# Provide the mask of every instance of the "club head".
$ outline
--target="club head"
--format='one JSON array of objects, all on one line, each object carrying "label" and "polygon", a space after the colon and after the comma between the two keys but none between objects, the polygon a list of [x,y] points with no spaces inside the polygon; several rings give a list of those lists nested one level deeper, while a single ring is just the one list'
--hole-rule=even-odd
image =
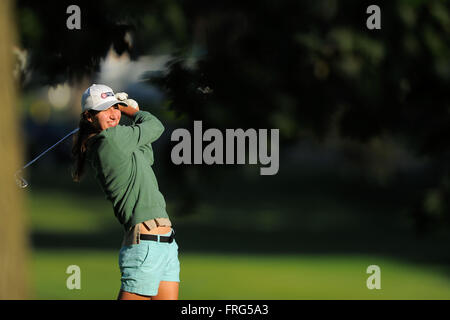
[{"label": "club head", "polygon": [[20,175],[20,170],[15,173],[16,184],[19,185],[17,186],[23,189],[27,187],[29,185],[27,181]]}]

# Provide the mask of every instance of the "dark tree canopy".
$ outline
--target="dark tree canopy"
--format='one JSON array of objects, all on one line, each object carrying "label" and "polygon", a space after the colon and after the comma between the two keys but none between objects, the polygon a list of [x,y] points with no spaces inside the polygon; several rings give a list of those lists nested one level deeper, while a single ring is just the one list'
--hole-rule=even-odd
[{"label": "dark tree canopy", "polygon": [[[75,79],[98,70],[100,60],[112,46],[120,54],[127,51],[133,59],[145,54],[171,54],[173,58],[164,74],[148,74],[148,82],[159,85],[166,94],[170,108],[189,122],[202,118],[206,126],[220,128],[279,128],[281,141],[285,146],[311,132],[320,139],[327,134],[333,122],[342,136],[364,142],[383,133],[401,138],[413,154],[430,157],[440,168],[435,181],[448,199],[449,188],[440,182],[448,170],[450,131],[450,3],[437,0],[400,0],[379,2],[382,14],[382,30],[367,30],[366,25],[368,1],[221,1],[179,1],[169,0],[147,1],[32,1],[20,0],[17,4],[21,46],[31,51],[30,69],[36,72],[35,83],[53,84],[69,79]],[[82,12],[82,30],[71,31],[66,28],[66,8],[71,4],[78,4]],[[132,46],[124,37],[128,31],[132,36]]]}]

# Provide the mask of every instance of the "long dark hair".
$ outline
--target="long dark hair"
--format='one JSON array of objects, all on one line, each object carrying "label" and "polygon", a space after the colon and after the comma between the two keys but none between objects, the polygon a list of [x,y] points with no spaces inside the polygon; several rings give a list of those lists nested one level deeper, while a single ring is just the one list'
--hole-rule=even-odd
[{"label": "long dark hair", "polygon": [[96,135],[100,132],[88,119],[89,117],[93,118],[98,111],[91,110],[87,110],[82,113],[80,117],[79,126],[79,130],[74,136],[73,140],[72,155],[74,159],[74,165],[72,175],[72,179],[76,182],[80,182],[85,170],[86,155],[87,149],[87,144],[88,140]]}]

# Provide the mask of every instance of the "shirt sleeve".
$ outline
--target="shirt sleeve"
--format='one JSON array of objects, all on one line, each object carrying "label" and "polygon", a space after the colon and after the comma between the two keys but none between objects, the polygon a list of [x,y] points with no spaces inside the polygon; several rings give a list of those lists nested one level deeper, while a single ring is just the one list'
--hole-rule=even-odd
[{"label": "shirt sleeve", "polygon": [[137,150],[148,151],[148,145],[155,141],[160,137],[164,130],[162,123],[157,118],[147,111],[138,111],[134,117],[134,124],[129,126],[120,125],[106,129],[107,139],[115,145],[120,150],[124,153],[131,153]]},{"label": "shirt sleeve", "polygon": [[153,165],[154,161],[154,157],[152,147],[150,143],[147,144],[143,146],[139,147],[139,149],[143,154],[145,158],[149,160],[150,165]]}]

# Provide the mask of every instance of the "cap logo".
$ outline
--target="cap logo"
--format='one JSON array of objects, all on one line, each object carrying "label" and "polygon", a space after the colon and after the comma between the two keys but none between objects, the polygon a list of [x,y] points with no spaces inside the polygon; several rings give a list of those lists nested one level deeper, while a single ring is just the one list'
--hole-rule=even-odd
[{"label": "cap logo", "polygon": [[105,92],[101,94],[101,98],[105,99],[106,98],[109,96],[114,96],[113,92]]}]

